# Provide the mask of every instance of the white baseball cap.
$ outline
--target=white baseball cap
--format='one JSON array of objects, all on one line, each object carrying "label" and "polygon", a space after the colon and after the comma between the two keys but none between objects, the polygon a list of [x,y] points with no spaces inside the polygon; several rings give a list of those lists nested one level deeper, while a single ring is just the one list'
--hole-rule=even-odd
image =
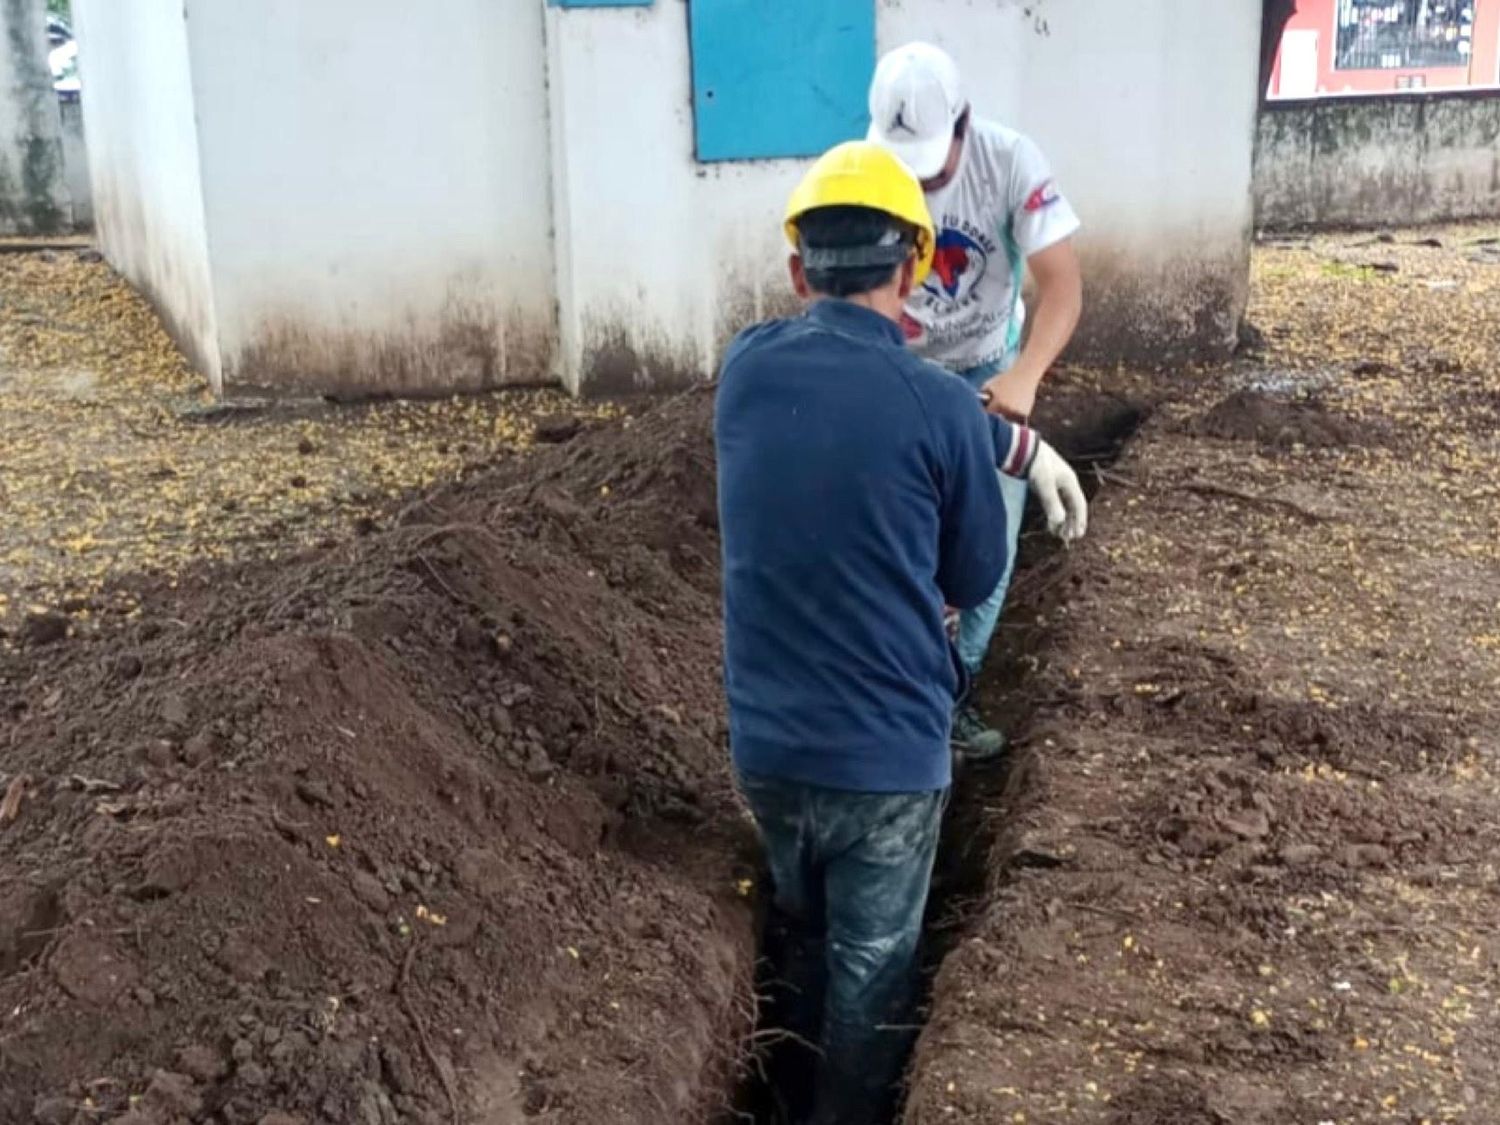
[{"label": "white baseball cap", "polygon": [[954,126],[966,107],[958,67],[949,54],[929,43],[914,42],[890,51],[879,60],[869,92],[870,128],[866,139],[892,151],[919,180],[929,180],[942,172],[950,150]]}]

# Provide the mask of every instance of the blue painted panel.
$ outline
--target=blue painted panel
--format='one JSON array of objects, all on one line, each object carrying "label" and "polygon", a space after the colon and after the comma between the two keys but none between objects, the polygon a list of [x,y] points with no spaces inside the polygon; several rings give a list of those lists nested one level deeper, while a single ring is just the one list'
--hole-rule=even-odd
[{"label": "blue painted panel", "polygon": [[868,124],[867,88],[875,66],[875,0],[690,0],[690,28],[697,157],[703,161],[812,156],[839,142],[862,136]]},{"label": "blue painted panel", "polygon": [[548,0],[549,5],[564,8],[621,7],[650,7],[655,0]]}]

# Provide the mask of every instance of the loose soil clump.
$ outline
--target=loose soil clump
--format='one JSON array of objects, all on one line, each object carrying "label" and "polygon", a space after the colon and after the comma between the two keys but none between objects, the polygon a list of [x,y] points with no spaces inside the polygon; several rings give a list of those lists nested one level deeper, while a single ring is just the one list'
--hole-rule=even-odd
[{"label": "loose soil clump", "polygon": [[1196,424],[1196,431],[1204,436],[1252,443],[1281,451],[1296,446],[1321,449],[1361,444],[1371,440],[1370,429],[1354,419],[1339,416],[1318,399],[1283,399],[1252,390],[1241,390],[1228,395],[1208,410]]},{"label": "loose soil clump", "polygon": [[557,446],[413,502],[383,531],[291,561],[193,573],[179,588],[142,586],[140,615],[121,628],[38,633],[0,664],[0,790],[17,795],[0,833],[0,1123],[297,1123],[705,1121],[724,1100],[752,1013],[753,930],[742,881],[753,869],[753,842],[727,776],[721,693],[709,395],[695,393],[606,431],[558,421],[545,431]]}]

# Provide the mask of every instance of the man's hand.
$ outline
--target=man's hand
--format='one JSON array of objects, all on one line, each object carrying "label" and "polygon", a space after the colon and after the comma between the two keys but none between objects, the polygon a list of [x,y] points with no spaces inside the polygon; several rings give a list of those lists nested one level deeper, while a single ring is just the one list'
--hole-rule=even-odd
[{"label": "man's hand", "polygon": [[1067,543],[1080,539],[1087,530],[1088,506],[1076,474],[1069,464],[1046,442],[1038,439],[1039,443],[1029,476],[1030,487],[1043,507],[1049,531]]},{"label": "man's hand", "polygon": [[987,381],[980,393],[986,411],[1026,425],[1042,380],[1071,337],[1079,319],[1082,305],[1082,287],[1081,272],[1072,239],[1068,238],[1030,256],[1027,261],[1036,283],[1036,297],[1030,334],[1020,355],[1011,367]]},{"label": "man's hand", "polygon": [[1018,424],[1026,425],[1035,404],[1038,380],[1034,380],[1012,368],[993,377],[985,383],[980,393],[981,402],[987,412],[998,415]]}]

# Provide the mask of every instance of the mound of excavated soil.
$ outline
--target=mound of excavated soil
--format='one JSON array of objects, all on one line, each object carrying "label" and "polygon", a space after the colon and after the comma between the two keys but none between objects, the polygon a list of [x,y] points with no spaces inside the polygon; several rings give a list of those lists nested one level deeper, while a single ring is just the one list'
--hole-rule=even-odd
[{"label": "mound of excavated soil", "polygon": [[390,529],[289,563],[201,573],[177,589],[148,590],[136,621],[0,658],[0,884],[0,1122],[393,1125],[397,1122],[703,1122],[733,1082],[725,1047],[748,1030],[753,933],[735,856],[748,837],[727,774],[719,674],[717,568],[708,394],[694,394],[620,426],[556,436],[566,443],[413,503]]},{"label": "mound of excavated soil", "polygon": [[1195,428],[1202,436],[1231,440],[1249,441],[1274,449],[1288,449],[1295,445],[1313,449],[1369,444],[1376,436],[1369,424],[1335,414],[1317,399],[1285,400],[1251,390],[1234,392],[1217,403],[1200,418]]}]

